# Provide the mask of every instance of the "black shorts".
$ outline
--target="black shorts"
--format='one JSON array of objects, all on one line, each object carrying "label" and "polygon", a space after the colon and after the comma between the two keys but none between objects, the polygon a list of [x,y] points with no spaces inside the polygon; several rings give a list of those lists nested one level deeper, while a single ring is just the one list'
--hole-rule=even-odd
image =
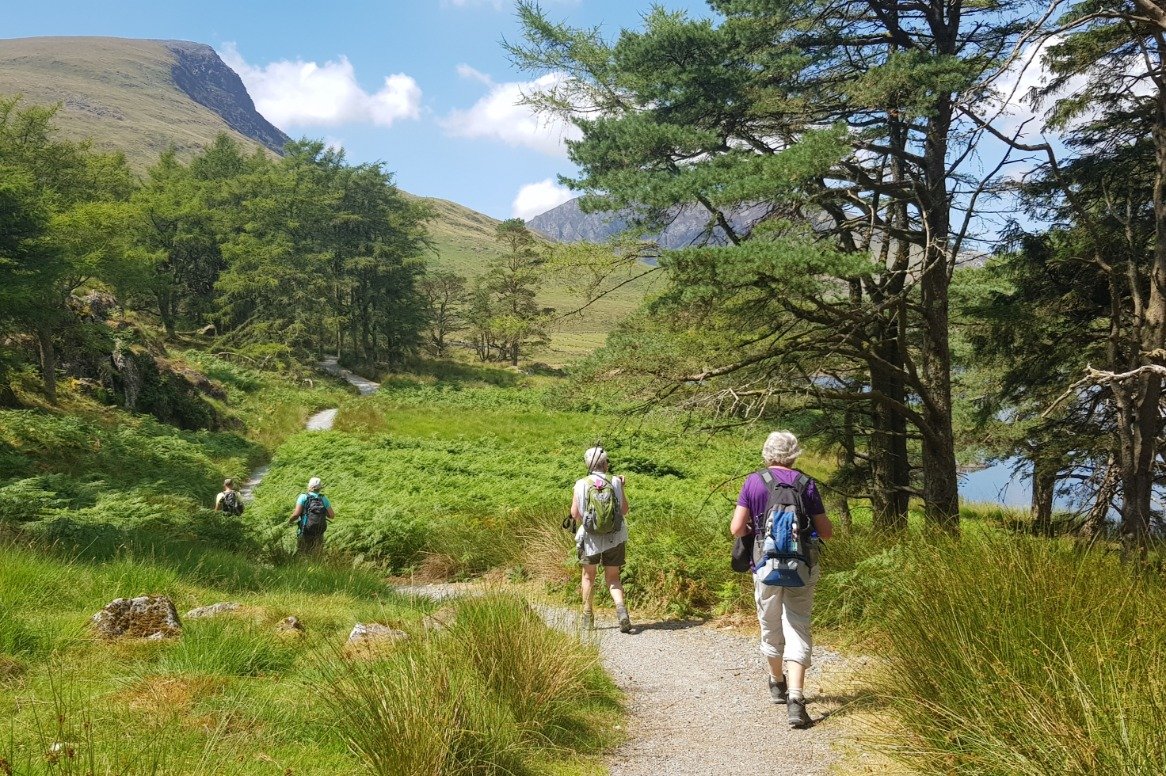
[{"label": "black shorts", "polygon": [[626,541],[614,547],[608,549],[598,554],[590,555],[584,555],[580,546],[578,553],[579,561],[581,565],[601,565],[605,567],[620,567],[625,564],[626,554]]}]

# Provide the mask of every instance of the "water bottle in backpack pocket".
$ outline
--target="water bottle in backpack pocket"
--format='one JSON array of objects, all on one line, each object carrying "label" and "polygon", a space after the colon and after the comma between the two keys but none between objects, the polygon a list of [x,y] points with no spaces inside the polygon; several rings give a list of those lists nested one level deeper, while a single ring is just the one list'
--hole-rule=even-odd
[{"label": "water bottle in backpack pocket", "polygon": [[814,552],[810,535],[812,529],[802,501],[802,493],[808,479],[802,474],[792,486],[777,482],[766,469],[762,475],[770,492],[761,535],[755,543],[753,570],[755,580],[766,585],[788,587],[801,587],[810,584]]}]

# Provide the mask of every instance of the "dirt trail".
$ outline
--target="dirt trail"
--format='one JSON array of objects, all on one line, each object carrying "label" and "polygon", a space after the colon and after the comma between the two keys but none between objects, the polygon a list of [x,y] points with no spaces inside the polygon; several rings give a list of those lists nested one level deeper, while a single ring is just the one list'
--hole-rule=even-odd
[{"label": "dirt trail", "polygon": [[[319,364],[324,371],[345,380],[355,387],[362,396],[370,395],[379,389],[380,385],[340,367],[335,358],[329,358]],[[329,408],[312,415],[306,422],[305,429],[309,431],[331,431],[338,413],[338,408]],[[270,465],[264,465],[255,469],[240,490],[240,494],[245,502],[250,502],[253,498],[255,490],[263,480],[269,470]]]},{"label": "dirt trail", "polygon": [[669,621],[647,622],[626,635],[619,632],[612,617],[596,630],[605,666],[629,698],[629,739],[608,761],[612,776],[645,776],[666,773],[676,776],[701,776],[724,773],[777,773],[826,774],[837,757],[831,745],[842,733],[838,726],[822,718],[839,707],[838,699],[822,696],[823,679],[842,669],[845,660],[834,652],[816,647],[807,680],[808,709],[818,724],[806,731],[789,730],[785,707],[770,703],[763,664],[756,640],[697,622]]}]

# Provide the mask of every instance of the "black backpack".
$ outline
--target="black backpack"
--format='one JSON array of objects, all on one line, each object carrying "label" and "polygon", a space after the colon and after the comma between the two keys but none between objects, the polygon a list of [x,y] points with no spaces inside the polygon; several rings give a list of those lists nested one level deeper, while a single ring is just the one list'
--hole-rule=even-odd
[{"label": "black backpack", "polygon": [[306,498],[300,520],[300,535],[311,537],[322,535],[327,527],[327,509],[321,496],[314,492],[308,492]]},{"label": "black backpack", "polygon": [[235,490],[228,490],[223,493],[221,501],[222,511],[231,515],[241,515],[244,511],[244,506]]}]

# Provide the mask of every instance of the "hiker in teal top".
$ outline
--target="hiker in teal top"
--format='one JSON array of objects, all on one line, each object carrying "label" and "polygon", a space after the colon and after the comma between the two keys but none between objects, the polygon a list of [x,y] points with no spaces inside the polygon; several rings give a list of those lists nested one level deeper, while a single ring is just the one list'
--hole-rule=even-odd
[{"label": "hiker in teal top", "polygon": [[300,494],[288,522],[297,524],[297,554],[314,555],[322,549],[324,534],[330,521],[334,519],[334,512],[327,497],[321,494],[322,482],[317,476],[309,479],[307,492]]}]

